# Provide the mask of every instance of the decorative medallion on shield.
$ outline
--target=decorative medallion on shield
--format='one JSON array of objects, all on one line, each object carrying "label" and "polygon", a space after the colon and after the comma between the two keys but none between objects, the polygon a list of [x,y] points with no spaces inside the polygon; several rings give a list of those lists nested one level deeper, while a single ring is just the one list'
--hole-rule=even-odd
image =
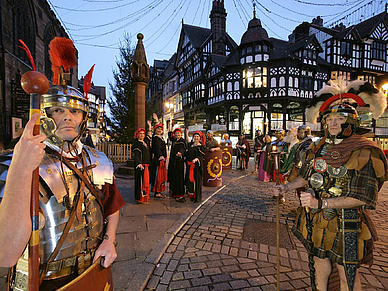
[{"label": "decorative medallion on shield", "polygon": [[228,147],[224,147],[226,148],[223,148],[222,153],[222,167],[227,167],[231,164],[232,160],[232,156],[230,152]]}]

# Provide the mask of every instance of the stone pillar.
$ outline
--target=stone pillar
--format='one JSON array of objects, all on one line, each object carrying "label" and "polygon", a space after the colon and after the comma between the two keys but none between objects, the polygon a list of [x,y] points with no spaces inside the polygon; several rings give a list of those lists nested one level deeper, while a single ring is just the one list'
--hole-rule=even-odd
[{"label": "stone pillar", "polygon": [[145,120],[145,88],[148,83],[150,79],[150,72],[149,67],[147,63],[145,52],[142,40],[145,37],[140,33],[137,35],[138,41],[134,54],[133,59],[133,63],[131,67],[131,76],[133,80],[135,89],[135,131],[139,128],[145,128],[147,131]]}]

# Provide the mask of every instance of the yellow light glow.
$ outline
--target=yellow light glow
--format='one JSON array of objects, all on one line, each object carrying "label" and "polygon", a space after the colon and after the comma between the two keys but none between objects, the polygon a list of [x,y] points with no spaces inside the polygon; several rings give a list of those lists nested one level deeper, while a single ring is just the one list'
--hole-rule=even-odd
[{"label": "yellow light glow", "polygon": [[166,108],[170,108],[170,103],[168,102],[165,103]]},{"label": "yellow light glow", "polygon": [[388,90],[388,83],[384,84],[382,86],[383,91],[384,90]]}]

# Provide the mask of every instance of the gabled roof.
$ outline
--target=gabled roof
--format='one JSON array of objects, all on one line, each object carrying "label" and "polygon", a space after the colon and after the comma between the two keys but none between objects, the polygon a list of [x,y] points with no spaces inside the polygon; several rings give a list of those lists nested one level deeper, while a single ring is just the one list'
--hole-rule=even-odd
[{"label": "gabled roof", "polygon": [[321,30],[321,31],[333,36],[337,34],[338,32],[338,30],[332,28],[321,26],[323,25],[319,25],[312,23],[311,22],[310,26],[319,30]]},{"label": "gabled roof", "polygon": [[219,68],[221,68],[225,67],[225,64],[228,59],[228,56],[221,55],[217,54],[210,54],[210,60],[215,63],[215,65]]},{"label": "gabled roof", "polygon": [[335,28],[330,28],[322,26],[315,24],[310,24],[312,27],[322,31],[331,35],[337,39],[345,39],[348,35],[352,33],[356,39],[360,40],[369,37],[380,23],[383,21],[388,21],[388,16],[387,12],[383,12],[379,14],[366,20],[361,22],[356,25],[351,26],[342,30],[339,30]]},{"label": "gabled roof", "polygon": [[162,68],[162,69],[166,68],[167,65],[169,61],[167,60],[154,60],[153,68],[155,69],[158,68]]},{"label": "gabled roof", "polygon": [[274,38],[270,38],[270,42],[273,44],[273,48],[271,51],[270,59],[273,60],[278,59],[285,58],[289,56],[289,48],[292,43],[282,40]]},{"label": "gabled roof", "polygon": [[231,47],[232,50],[235,50],[238,46],[238,45],[231,37],[227,32],[225,35],[226,36],[226,40]]},{"label": "gabled roof", "polygon": [[165,69],[163,78],[163,82],[170,78],[175,74],[176,74],[176,69],[175,71],[174,66],[177,54],[175,52],[172,57],[169,59],[168,64],[167,64]]},{"label": "gabled roof", "polygon": [[210,36],[211,35],[211,31],[210,29],[194,26],[183,24],[182,29],[185,33],[194,47],[199,49]]},{"label": "gabled roof", "polygon": [[[181,44],[183,40],[184,35],[186,35],[193,47],[198,50],[204,47],[211,38],[212,37],[212,33],[211,29],[200,27],[184,24],[182,24],[182,28],[180,36],[180,39],[178,44],[177,55],[175,63],[177,62],[181,52]],[[238,46],[236,42],[232,39],[228,33],[225,33],[225,44],[229,47],[231,51],[234,51]],[[220,55],[226,59],[228,57]]]},{"label": "gabled roof", "polygon": [[237,49],[234,49],[228,56],[226,61],[224,65],[225,66],[241,65],[240,64],[240,60],[239,53]]},{"label": "gabled roof", "polygon": [[318,52],[322,52],[323,50],[321,46],[316,38],[314,34],[302,39],[295,43],[290,46],[289,46],[288,50],[291,52],[293,52],[297,51],[311,43],[315,43],[313,44],[318,47]]},{"label": "gabled roof", "polygon": [[356,26],[351,26],[339,32],[335,36],[336,39],[343,39],[347,38],[350,34],[353,34],[354,38],[354,39],[359,40],[361,39],[358,29],[357,30]]},{"label": "gabled roof", "polygon": [[385,20],[386,21],[388,20],[388,16],[387,12],[383,12],[379,14],[360,23],[356,25],[356,27],[361,38],[365,38],[373,33],[374,29],[379,25],[379,23]]}]

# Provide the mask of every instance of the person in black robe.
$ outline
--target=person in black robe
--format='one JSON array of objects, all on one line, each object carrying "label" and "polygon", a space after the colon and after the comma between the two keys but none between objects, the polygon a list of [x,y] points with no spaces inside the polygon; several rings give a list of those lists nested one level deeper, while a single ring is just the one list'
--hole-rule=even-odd
[{"label": "person in black robe", "polygon": [[[199,131],[195,131],[193,135],[193,139],[190,143],[187,149],[186,154],[186,175],[185,180],[187,197],[194,202],[201,202],[202,200],[203,169],[203,165],[205,156],[204,148],[205,142],[205,137],[203,133]],[[186,198],[182,197],[180,202],[184,202]]]},{"label": "person in black robe", "polygon": [[157,198],[163,198],[166,196],[160,192],[165,192],[165,183],[167,179],[167,173],[165,163],[167,157],[167,153],[166,144],[162,136],[163,128],[163,124],[158,124],[154,126],[154,134],[152,138],[152,143],[151,148],[152,152],[151,171],[150,177],[152,189],[151,190]]},{"label": "person in black robe", "polygon": [[135,133],[135,141],[132,147],[134,155],[135,181],[135,187],[134,191],[136,200],[138,204],[148,204],[149,198],[149,167],[151,160],[151,153],[150,140],[149,136],[146,136],[144,128],[139,128]]},{"label": "person in black robe", "polygon": [[184,197],[185,193],[184,182],[184,158],[185,152],[187,147],[186,142],[182,137],[182,131],[180,128],[176,128],[173,132],[172,146],[171,149],[168,168],[168,174],[167,179],[169,183],[169,187],[170,193],[173,198],[177,198]]}]

